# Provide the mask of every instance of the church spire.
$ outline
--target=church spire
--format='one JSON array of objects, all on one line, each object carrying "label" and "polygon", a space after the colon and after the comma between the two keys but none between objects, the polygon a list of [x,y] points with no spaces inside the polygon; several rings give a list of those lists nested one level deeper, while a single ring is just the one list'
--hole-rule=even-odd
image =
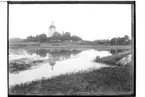
[{"label": "church spire", "polygon": [[55,31],[56,29],[56,28],[53,21],[52,22],[52,23],[49,27],[49,37],[51,37]]},{"label": "church spire", "polygon": [[54,25],[54,22],[52,20],[52,25]]}]

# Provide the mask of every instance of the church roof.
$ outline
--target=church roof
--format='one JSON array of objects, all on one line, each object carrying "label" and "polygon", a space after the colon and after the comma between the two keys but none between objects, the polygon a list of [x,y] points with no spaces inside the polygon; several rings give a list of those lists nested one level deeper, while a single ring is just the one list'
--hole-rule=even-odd
[{"label": "church roof", "polygon": [[56,28],[55,25],[50,25],[49,29],[50,28]]}]

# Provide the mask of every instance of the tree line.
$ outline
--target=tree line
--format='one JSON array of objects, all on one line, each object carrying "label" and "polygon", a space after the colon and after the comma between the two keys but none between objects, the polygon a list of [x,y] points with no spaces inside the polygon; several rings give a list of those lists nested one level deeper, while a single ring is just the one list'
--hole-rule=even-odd
[{"label": "tree line", "polygon": [[58,32],[54,32],[52,36],[51,37],[47,37],[46,34],[42,34],[34,36],[29,36],[24,40],[27,42],[57,42],[70,41],[79,41],[83,39],[78,36],[74,35],[71,36],[70,32],[66,32],[61,34]]},{"label": "tree line", "polygon": [[[43,42],[54,43],[58,43],[66,41],[77,41],[75,42],[82,41],[86,41],[84,40],[80,37],[75,35],[71,35],[71,34],[70,32],[66,32],[61,34],[60,33],[56,31],[56,33],[55,31],[51,37],[47,37],[46,34],[42,34],[34,36],[29,36],[23,41],[28,42]],[[83,43],[83,44],[87,43],[85,44],[102,44],[117,45],[124,45],[131,44],[131,38],[130,40],[128,35],[124,35],[123,37],[115,37],[110,40],[109,40],[105,42],[101,42],[101,39],[99,42],[93,41],[88,41]]]},{"label": "tree line", "polygon": [[124,45],[131,44],[131,38],[130,40],[128,35],[124,35],[124,37],[116,37],[111,39],[110,42],[111,45]]}]

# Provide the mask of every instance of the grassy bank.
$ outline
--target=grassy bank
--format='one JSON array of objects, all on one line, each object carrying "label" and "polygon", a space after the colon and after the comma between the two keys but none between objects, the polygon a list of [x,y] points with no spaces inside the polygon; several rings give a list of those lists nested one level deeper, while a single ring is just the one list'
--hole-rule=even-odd
[{"label": "grassy bank", "polygon": [[105,67],[101,69],[97,70],[93,70],[89,72],[84,71],[84,72],[73,73],[64,75],[60,75],[60,76],[49,79],[42,79],[37,81],[33,81],[29,83],[22,84],[16,85],[10,88],[9,93],[9,94],[14,95],[111,95],[109,94],[113,95],[120,94],[120,95],[125,94],[131,94],[133,91],[133,69],[130,63],[129,64],[122,66],[115,67],[113,68],[109,67]]},{"label": "grassy bank", "polygon": [[12,73],[17,73],[21,71],[28,70],[26,69],[31,69],[31,67],[36,66],[40,63],[44,62],[42,61],[44,60],[38,60],[28,61],[28,62],[25,60],[12,60],[14,61],[10,61],[9,64],[9,72]]},{"label": "grassy bank", "polygon": [[128,51],[122,52],[118,54],[116,54],[109,56],[100,58],[99,56],[96,57],[95,62],[104,63],[110,65],[116,65],[114,66],[118,65],[116,66],[123,65],[117,62],[122,59],[124,57],[132,53],[131,52],[130,50]]}]

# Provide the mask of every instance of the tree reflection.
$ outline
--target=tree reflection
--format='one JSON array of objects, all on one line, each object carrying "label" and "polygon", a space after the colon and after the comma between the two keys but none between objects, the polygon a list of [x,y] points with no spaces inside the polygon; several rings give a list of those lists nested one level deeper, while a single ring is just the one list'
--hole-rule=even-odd
[{"label": "tree reflection", "polygon": [[51,56],[52,57],[57,60],[63,60],[67,59],[71,57],[71,55],[75,55],[81,52],[80,50],[76,50],[66,49],[54,49],[56,50],[49,51],[49,53]]},{"label": "tree reflection", "polygon": [[32,55],[33,54],[35,53],[36,54],[42,57],[46,57],[48,52],[48,50],[44,49],[27,49],[27,52]]},{"label": "tree reflection", "polygon": [[67,59],[71,57],[71,55],[76,55],[82,51],[83,50],[71,49],[48,49],[50,50],[46,49],[29,49],[26,51],[30,54],[34,54],[34,53],[42,57],[46,57],[49,52],[49,56],[50,54],[52,58],[56,60],[63,60]]},{"label": "tree reflection", "polygon": [[111,49],[110,52],[112,54],[116,54],[129,50],[127,49]]},{"label": "tree reflection", "polygon": [[42,57],[46,57],[46,56],[48,52],[48,50],[44,49],[41,49],[37,50],[36,54],[37,54]]}]

